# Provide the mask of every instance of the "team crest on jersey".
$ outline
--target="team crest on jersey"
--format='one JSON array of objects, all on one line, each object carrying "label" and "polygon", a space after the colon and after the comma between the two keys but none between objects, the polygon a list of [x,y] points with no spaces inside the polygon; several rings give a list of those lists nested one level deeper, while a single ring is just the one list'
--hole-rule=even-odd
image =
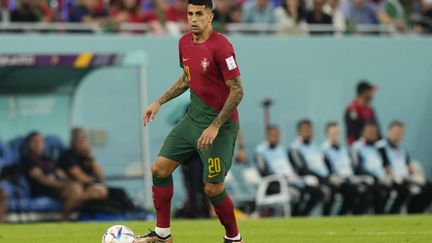
[{"label": "team crest on jersey", "polygon": [[207,71],[210,64],[209,60],[207,58],[203,58],[201,62],[201,66],[202,66],[204,72],[205,72]]}]

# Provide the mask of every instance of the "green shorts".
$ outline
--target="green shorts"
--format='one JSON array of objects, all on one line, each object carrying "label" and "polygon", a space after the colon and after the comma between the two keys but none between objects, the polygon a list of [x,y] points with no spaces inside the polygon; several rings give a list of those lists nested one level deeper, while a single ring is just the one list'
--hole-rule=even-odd
[{"label": "green shorts", "polygon": [[213,145],[205,150],[199,150],[197,147],[197,142],[204,129],[198,127],[186,117],[173,128],[165,140],[158,156],[164,157],[182,164],[185,164],[198,154],[203,164],[203,182],[223,182],[225,177],[231,166],[233,157],[238,128],[237,124],[228,129],[221,129],[214,141]]}]

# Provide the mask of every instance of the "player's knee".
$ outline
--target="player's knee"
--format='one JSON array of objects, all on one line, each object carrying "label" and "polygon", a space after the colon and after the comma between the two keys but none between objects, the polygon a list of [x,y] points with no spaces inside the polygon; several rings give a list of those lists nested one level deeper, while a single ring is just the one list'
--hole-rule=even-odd
[{"label": "player's knee", "polygon": [[212,197],[210,196],[215,196],[223,192],[224,190],[224,185],[221,181],[221,183],[205,183],[204,187],[204,191],[207,196]]},{"label": "player's knee", "polygon": [[152,175],[157,177],[160,178],[166,178],[170,176],[171,175],[171,171],[163,168],[157,164],[156,163],[152,165],[151,168]]}]

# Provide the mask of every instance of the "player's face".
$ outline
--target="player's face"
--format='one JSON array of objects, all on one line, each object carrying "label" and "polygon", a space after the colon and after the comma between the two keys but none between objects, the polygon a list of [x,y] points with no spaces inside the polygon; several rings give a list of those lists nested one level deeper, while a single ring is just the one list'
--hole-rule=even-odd
[{"label": "player's face", "polygon": [[188,23],[190,30],[193,34],[199,35],[203,33],[204,30],[209,28],[213,19],[213,14],[210,9],[207,8],[203,5],[195,5],[189,4],[188,7]]},{"label": "player's face", "polygon": [[280,137],[280,133],[279,129],[275,128],[271,128],[267,133],[267,140],[269,144],[275,146],[279,144]]},{"label": "player's face", "polygon": [[397,143],[397,144],[401,142],[404,136],[404,128],[400,126],[393,126],[393,127],[389,129],[388,137],[393,143]]},{"label": "player's face", "polygon": [[73,146],[76,151],[80,151],[81,152],[85,150],[87,145],[86,136],[84,132],[78,132],[75,136],[73,140]]},{"label": "player's face", "polygon": [[306,141],[310,141],[312,139],[313,131],[312,126],[311,126],[308,124],[304,124],[300,127],[299,131],[299,135],[302,139]]},{"label": "player's face", "polygon": [[38,135],[33,136],[29,142],[29,147],[30,153],[37,155],[42,155],[43,151],[45,147],[44,139],[43,138],[40,134],[36,134]]},{"label": "player's face", "polygon": [[363,136],[366,140],[368,142],[375,142],[378,138],[378,130],[376,126],[374,125],[367,125],[364,129]]},{"label": "player's face", "polygon": [[340,137],[340,130],[338,126],[333,126],[329,128],[327,134],[328,139],[332,144],[336,144],[339,143]]}]

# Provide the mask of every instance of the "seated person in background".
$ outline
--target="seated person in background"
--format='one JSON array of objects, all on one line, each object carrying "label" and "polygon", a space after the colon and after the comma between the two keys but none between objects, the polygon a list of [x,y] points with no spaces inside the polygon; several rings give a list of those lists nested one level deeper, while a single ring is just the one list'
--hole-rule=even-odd
[{"label": "seated person in background", "polygon": [[52,161],[46,158],[43,154],[44,148],[45,146],[43,136],[38,132],[31,132],[26,139],[26,145],[28,154],[23,157],[22,161],[30,184],[32,197],[36,197],[45,196],[57,199],[63,202],[64,208],[62,218],[64,220],[70,220],[71,213],[86,200],[89,200],[102,197],[104,194],[98,191],[94,193],[90,190],[85,190],[77,183],[72,182],[68,180],[66,174]]},{"label": "seated person in background", "polygon": [[103,25],[109,23],[110,20],[108,16],[108,12],[103,6],[98,3],[98,0],[77,0],[77,5],[73,6],[70,10],[69,17],[70,22],[93,23],[101,24]]},{"label": "seated person in background", "polygon": [[[396,191],[398,195],[393,204],[390,213],[399,213],[401,208],[408,200],[411,195],[410,188],[417,189],[417,195],[419,195],[412,200],[412,206],[416,207],[420,206],[421,207],[416,209],[412,208],[408,211],[416,211],[420,212],[424,211],[432,199],[432,195],[425,182],[424,178],[418,179],[413,176],[415,170],[410,158],[409,153],[400,146],[404,135],[404,124],[399,121],[392,121],[389,127],[387,138],[376,143],[382,158],[386,172],[393,182],[393,189]],[[416,200],[422,201],[423,203],[416,202]]]},{"label": "seated person in background", "polygon": [[[62,168],[73,181],[79,182],[83,184],[87,184],[102,183],[104,180],[104,176],[102,168],[98,162],[94,159],[90,145],[87,144],[85,134],[83,130],[79,128],[72,129],[71,140],[71,147],[67,150],[61,155],[59,163]],[[107,190],[105,186],[101,185],[105,190]]]},{"label": "seated person in background", "polygon": [[[281,175],[287,178],[290,189],[299,192],[300,196],[300,201],[294,204],[293,215],[309,215],[312,210],[315,206],[322,199],[322,195],[317,178],[313,176],[306,176],[300,177],[295,173],[284,149],[279,143],[280,139],[280,132],[277,126],[272,125],[267,128],[266,133],[266,141],[256,147],[255,154],[256,163],[261,176],[274,175]],[[304,205],[300,204],[305,201]]]},{"label": "seated person in background", "polygon": [[314,0],[313,3],[313,9],[306,12],[306,19],[307,23],[312,24],[332,24],[332,17],[324,12],[323,7],[325,3],[325,0]]},{"label": "seated person in background", "polygon": [[7,196],[5,192],[0,187],[0,222],[1,224],[4,220],[5,215],[7,210]]},{"label": "seated person in background", "polygon": [[270,24],[275,23],[274,9],[271,2],[268,0],[254,0],[244,4],[243,13],[243,23],[258,24],[256,23],[265,24]]},{"label": "seated person in background", "polygon": [[174,2],[173,3],[169,5],[165,12],[165,25],[167,32],[171,35],[175,36],[179,36],[183,33],[187,32],[188,31],[187,20],[188,22],[187,4],[187,0],[174,0]]},{"label": "seated person in background", "polygon": [[56,14],[47,1],[41,0],[18,0],[18,8],[12,11],[10,15],[10,20],[13,22],[50,22],[56,20]]},{"label": "seated person in background", "polygon": [[89,190],[91,190],[101,195],[97,200],[105,200],[109,207],[113,207],[120,210],[127,210],[135,208],[133,204],[123,189],[113,188],[108,188],[104,183],[104,174],[102,168],[93,155],[91,147],[87,142],[84,130],[80,128],[76,128],[72,130],[71,139],[71,147],[61,155],[59,163],[62,169],[66,172],[70,179],[82,185]]},{"label": "seated person in background", "polygon": [[305,21],[305,6],[304,1],[300,0],[283,0],[281,6],[275,9],[275,15],[276,21],[281,27],[281,33],[288,33],[303,34],[304,30],[307,25]]},{"label": "seated person in background", "polygon": [[[345,215],[351,211],[354,214],[361,214],[365,213],[368,207],[368,199],[369,189],[367,181],[363,178],[354,175],[353,165],[348,151],[346,147],[340,143],[341,138],[339,125],[335,122],[329,122],[326,127],[326,131],[327,141],[322,144],[322,148],[326,164],[332,176],[338,177],[341,182],[339,190],[343,196],[343,202],[338,215]],[[368,181],[372,183],[373,179]]]},{"label": "seated person in background", "polygon": [[376,124],[377,123],[369,122],[364,125],[361,138],[352,145],[352,154],[354,165],[356,166],[358,174],[370,176],[374,178],[374,183],[372,187],[374,210],[375,214],[383,214],[385,209],[386,204],[390,194],[392,184],[384,169],[382,158],[376,146],[375,146],[378,139],[378,128]]},{"label": "seated person in background", "polygon": [[378,24],[377,14],[376,11],[373,6],[369,0],[350,0],[345,2],[344,8],[345,16],[348,22],[349,23],[354,25],[365,24],[371,25],[374,24]]},{"label": "seated person in background", "polygon": [[[289,157],[290,160],[298,174],[303,175],[313,175],[319,179],[320,187],[324,194],[324,202],[323,215],[330,215],[335,195],[339,182],[336,177],[330,179],[330,173],[324,161],[324,156],[321,150],[312,143],[313,131],[311,120],[305,120],[298,121],[297,128],[298,137],[291,145],[288,151]],[[330,180],[335,179],[337,180]]]},{"label": "seated person in background", "polygon": [[[157,34],[162,34],[163,30],[158,19],[156,15],[153,11],[148,11],[144,12],[142,8],[141,1],[139,0],[121,0],[116,6],[112,7],[110,11],[110,15],[115,23],[125,23],[140,24],[146,23],[150,25],[152,33]],[[143,32],[137,31],[131,31],[138,34]]]}]

